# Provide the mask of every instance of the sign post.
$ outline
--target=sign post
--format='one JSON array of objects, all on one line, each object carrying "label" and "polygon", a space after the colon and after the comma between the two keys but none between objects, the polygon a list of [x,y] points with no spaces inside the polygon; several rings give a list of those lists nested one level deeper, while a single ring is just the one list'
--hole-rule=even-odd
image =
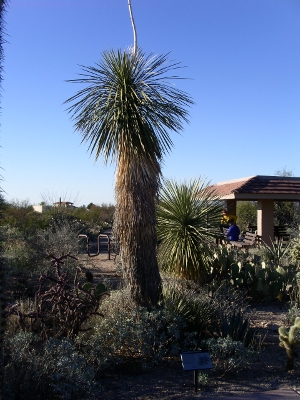
[{"label": "sign post", "polygon": [[199,370],[211,369],[213,367],[212,366],[209,353],[200,351],[192,351],[188,352],[184,352],[181,354],[181,358],[183,367],[183,370],[190,371],[188,370],[194,371],[194,382],[195,392],[197,392],[198,386],[198,374]]}]

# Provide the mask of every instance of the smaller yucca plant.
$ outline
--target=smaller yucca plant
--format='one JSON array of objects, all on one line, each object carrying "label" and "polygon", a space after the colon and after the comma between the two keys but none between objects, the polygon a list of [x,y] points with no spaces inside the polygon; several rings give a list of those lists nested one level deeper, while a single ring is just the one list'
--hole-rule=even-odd
[{"label": "smaller yucca plant", "polygon": [[287,370],[293,370],[294,368],[295,349],[300,345],[300,318],[296,317],[295,321],[293,326],[290,327],[289,332],[285,327],[281,326],[278,330],[279,334],[280,346],[285,348],[286,349],[287,359]]},{"label": "smaller yucca plant", "polygon": [[164,181],[159,194],[159,201],[157,207],[157,235],[160,242],[158,254],[158,258],[162,269],[178,278],[190,280],[203,283],[210,269],[213,255],[210,244],[215,243],[215,238],[219,233],[220,218],[222,207],[218,197],[205,180],[200,178],[189,182],[183,182],[179,183],[173,180],[166,180]]},{"label": "smaller yucca plant", "polygon": [[291,245],[291,241],[286,244],[281,240],[277,241],[279,242],[271,241],[271,242],[270,246],[264,242],[263,241],[262,251],[267,259],[273,262],[275,266],[276,266],[280,265],[282,258],[287,256]]}]

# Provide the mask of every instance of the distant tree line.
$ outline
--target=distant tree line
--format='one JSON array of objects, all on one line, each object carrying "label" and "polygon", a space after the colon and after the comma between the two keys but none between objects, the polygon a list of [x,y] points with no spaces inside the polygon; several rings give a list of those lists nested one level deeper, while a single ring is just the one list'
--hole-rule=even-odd
[{"label": "distant tree line", "polygon": [[54,224],[63,221],[67,221],[70,223],[77,223],[80,233],[85,233],[95,237],[104,228],[112,226],[115,207],[113,204],[104,204],[98,205],[91,203],[86,207],[84,206],[72,208],[73,207],[50,207],[43,213],[36,212],[31,204],[27,201],[13,201],[7,202],[2,199],[2,218],[0,222],[1,227],[6,225],[12,228],[15,228],[22,232],[25,236],[31,235],[40,230],[45,229]]}]

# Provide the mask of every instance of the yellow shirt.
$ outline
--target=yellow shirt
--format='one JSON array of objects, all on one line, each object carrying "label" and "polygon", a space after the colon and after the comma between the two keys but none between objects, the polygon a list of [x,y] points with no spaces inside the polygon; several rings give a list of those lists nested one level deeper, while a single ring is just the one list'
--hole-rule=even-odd
[{"label": "yellow shirt", "polygon": [[227,215],[223,215],[221,220],[221,224],[228,224],[229,220],[231,220],[231,218],[234,222],[235,224],[237,219],[237,217],[235,215],[229,214],[225,214]]}]

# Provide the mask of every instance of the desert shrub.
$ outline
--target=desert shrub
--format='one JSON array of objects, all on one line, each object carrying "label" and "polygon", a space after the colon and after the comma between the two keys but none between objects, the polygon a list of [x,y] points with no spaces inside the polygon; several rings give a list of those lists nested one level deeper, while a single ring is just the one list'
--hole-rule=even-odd
[{"label": "desert shrub", "polygon": [[181,348],[190,348],[195,347],[196,342],[194,336],[184,332],[185,323],[182,317],[173,314],[166,309],[162,309],[154,310],[149,312],[144,308],[138,308],[132,304],[127,291],[115,291],[111,296],[111,298],[104,301],[101,308],[104,318],[94,320],[93,332],[86,334],[84,340],[86,353],[89,360],[99,371],[109,368],[114,369],[130,364],[140,368],[149,366],[160,361],[166,356],[178,356]]},{"label": "desert shrub", "polygon": [[[110,298],[106,299],[102,302],[100,310],[105,318],[93,317],[88,325],[91,329],[80,334],[76,340],[82,350],[89,364],[93,366],[100,376],[102,371],[108,368],[113,369],[133,368],[144,368],[159,362],[165,357],[178,357],[181,351],[194,349],[200,343],[199,332],[192,332],[197,325],[193,313],[197,314],[204,325],[204,329],[212,325],[212,318],[219,322],[224,312],[230,313],[235,308],[232,304],[232,298],[223,292],[215,293],[213,297],[192,282],[183,282],[178,281],[177,286],[184,295],[188,305],[181,306],[174,292],[169,297],[165,295],[165,308],[149,312],[143,308],[138,308],[132,303],[128,289],[113,291]],[[187,301],[188,297],[192,292],[193,298],[191,303]],[[197,305],[202,307],[202,311],[197,311]],[[226,296],[230,299],[227,304]],[[176,287],[170,284],[171,289]]]},{"label": "desert shrub", "polygon": [[67,207],[68,208],[60,207],[51,207],[48,212],[48,220],[49,222],[47,228],[51,228],[54,233],[60,228],[64,226],[70,227],[73,231],[80,232],[84,232],[86,227],[86,223],[75,215],[75,209]]},{"label": "desert shrub", "polygon": [[292,283],[289,287],[289,308],[286,317],[286,321],[284,322],[288,325],[291,325],[294,321],[296,317],[300,317],[300,275],[299,266],[296,268],[295,266],[295,271],[293,275]]},{"label": "desert shrub", "polygon": [[[1,226],[1,233],[4,237],[3,245],[4,253],[3,255],[6,263],[7,276],[11,276],[12,280],[23,279],[28,283],[28,278],[33,279],[38,279],[40,273],[47,273],[49,266],[49,262],[47,258],[50,254],[56,256],[60,254],[71,254],[76,255],[79,251],[79,245],[78,234],[81,230],[76,223],[71,223],[66,220],[59,223],[56,223],[43,231],[38,231],[31,235],[24,236],[23,232],[17,229],[6,226]],[[69,272],[73,272],[79,267],[79,263],[73,258],[68,258],[65,262],[65,267]]]},{"label": "desert shrub", "polygon": [[291,326],[294,322],[297,317],[300,317],[300,309],[298,305],[296,304],[291,304],[291,305],[287,312],[285,316],[284,323],[285,326]]},{"label": "desert shrub", "polygon": [[108,226],[112,226],[112,222],[115,208],[115,206],[111,204],[103,204],[99,206],[91,203],[88,207],[52,207],[48,204],[48,210],[42,213],[33,211],[33,208],[27,200],[23,201],[14,200],[9,203],[4,202],[2,197],[2,214],[3,218],[0,221],[0,225],[7,225],[13,228],[20,230],[24,236],[31,235],[37,232],[37,231],[47,229],[54,223],[58,223],[62,221],[76,222],[76,223],[81,225],[81,228],[85,234],[92,233],[99,234],[101,229]]},{"label": "desert shrub", "polygon": [[201,343],[201,348],[209,352],[210,354],[214,370],[222,377],[227,374],[232,373],[237,373],[248,365],[255,355],[255,353],[253,349],[245,346],[242,342],[234,340],[228,336],[229,337],[215,339],[211,338]]},{"label": "desert shrub", "polygon": [[75,222],[71,222],[67,220],[58,223],[54,223],[51,227],[46,230],[42,232],[39,232],[39,236],[38,240],[40,248],[43,250],[44,254],[52,254],[54,255],[65,254],[63,255],[70,254],[74,255],[78,254],[79,247],[79,243],[78,236],[81,231],[81,227]]},{"label": "desert shrub", "polygon": [[[4,224],[1,220],[0,229],[0,234],[3,238],[3,248],[7,271],[8,275],[21,278],[32,277],[36,277],[42,272],[46,274],[49,264],[45,258],[47,254],[57,255],[69,253],[75,255],[82,251],[86,251],[83,241],[78,240],[78,233],[89,233],[89,229],[84,221],[75,217],[73,209],[53,207],[41,217],[42,214],[31,211],[31,207],[26,203],[7,206],[14,218],[8,214]],[[44,225],[32,223],[29,227],[23,229],[23,225],[18,223],[18,216],[23,221],[24,217],[29,224],[31,220],[28,220],[28,212],[32,216],[32,220],[42,218],[45,223]],[[79,264],[72,259],[67,259],[66,263],[69,270],[75,271]],[[100,233],[100,226],[96,232]]]},{"label": "desert shrub", "polygon": [[99,389],[94,379],[94,372],[92,367],[88,365],[85,359],[78,351],[72,341],[64,339],[60,340],[52,338],[44,344],[40,342],[39,338],[31,333],[22,331],[11,337],[6,336],[5,343],[5,350],[6,364],[4,370],[4,380],[2,390],[3,398],[10,399],[32,399],[34,389],[34,399],[89,399],[98,398],[97,393]]},{"label": "desert shrub", "polygon": [[23,232],[15,228],[6,225],[1,227],[1,234],[3,237],[3,255],[5,259],[7,266],[11,273],[25,273],[28,277],[34,273],[35,266],[39,264],[42,260],[43,256],[39,249],[37,241],[37,235],[24,235]]},{"label": "desert shrub", "polygon": [[247,346],[251,345],[254,339],[255,332],[250,326],[250,316],[245,316],[247,305],[247,299],[244,292],[236,289],[225,282],[221,284],[212,284],[204,287],[188,281],[165,279],[163,292],[165,307],[171,312],[176,315],[180,315],[184,320],[186,324],[185,330],[189,332],[196,332],[198,340],[209,337],[229,337],[234,340],[241,341]]},{"label": "desert shrub", "polygon": [[49,216],[49,226],[63,222],[68,222],[79,227],[80,232],[89,236],[90,240],[95,240],[101,231],[103,229],[112,226],[113,217],[115,208],[112,204],[102,204],[101,206],[95,205],[91,203],[86,207],[70,208],[58,207],[54,207],[50,208],[48,212]]},{"label": "desert shrub", "polygon": [[4,274],[3,289],[3,293],[11,299],[18,299],[34,295],[35,287],[35,280],[39,276],[36,267],[42,263],[43,256],[37,248],[36,241],[32,240],[32,237],[28,236],[25,239],[22,232],[15,228],[11,228],[7,226],[0,226],[0,234],[3,238],[2,246],[3,252],[3,268]]},{"label": "desert shrub", "polygon": [[291,309],[296,308],[294,309],[298,309],[300,306],[300,274],[299,267],[298,267],[295,272],[293,278],[291,286],[289,288],[289,304]]},{"label": "desert shrub", "polygon": [[101,228],[107,226],[112,226],[112,223],[115,210],[115,206],[112,204],[107,204],[103,203],[100,205],[96,205],[91,203],[86,207],[80,207],[73,210],[73,214],[77,217],[84,221],[93,223]]},{"label": "desert shrub", "polygon": [[215,329],[220,317],[219,309],[220,311],[219,303],[209,296],[206,288],[193,284],[193,282],[187,282],[179,280],[169,279],[164,281],[163,290],[164,302],[166,310],[174,315],[178,315],[184,319],[186,325],[185,329],[189,332],[196,332],[201,337],[209,332],[212,333]]},{"label": "desert shrub", "polygon": [[31,330],[37,333],[45,340],[52,336],[60,338],[64,337],[73,338],[82,330],[82,326],[92,315],[101,315],[98,310],[103,297],[108,294],[104,285],[100,284],[94,285],[88,282],[83,285],[80,284],[77,271],[75,272],[75,276],[72,276],[61,267],[65,260],[73,257],[68,254],[57,258],[51,255],[52,273],[42,274],[39,280],[39,285],[35,294],[35,300],[32,308],[27,311],[21,309],[21,304],[17,303],[9,306],[7,310],[8,315],[14,315],[18,316],[20,327],[26,331]]},{"label": "desert shrub", "polygon": [[[14,303],[8,303],[4,311],[4,314],[6,318],[6,327],[5,331],[7,336],[13,336],[23,329],[20,323],[20,314],[30,313],[35,309],[34,299],[27,297],[29,298],[19,299]],[[11,312],[7,311],[12,307],[17,307],[20,313],[19,315],[16,313]],[[26,331],[30,331],[30,329],[26,329]]]},{"label": "desert shrub", "polygon": [[5,203],[3,211],[3,217],[0,223],[2,225],[7,225],[20,231],[24,237],[30,236],[34,234],[37,230],[42,229],[48,226],[48,215],[34,212],[32,207],[28,201],[16,201],[16,200],[9,203]]},{"label": "desert shrub", "polygon": [[300,242],[299,238],[294,238],[291,242],[290,246],[290,250],[291,262],[298,266],[300,265]]},{"label": "desert shrub", "polygon": [[229,336],[235,340],[240,340],[246,343],[250,343],[253,333],[249,331],[250,322],[249,318],[244,317],[244,313],[247,307],[247,301],[243,292],[235,290],[232,286],[228,285],[224,282],[220,285],[212,286],[214,285],[200,286],[191,281],[185,281],[165,279],[163,292],[164,296],[165,307],[171,312],[176,315],[180,315],[184,320],[186,324],[185,330],[189,332],[196,332],[198,339],[210,337]]}]

